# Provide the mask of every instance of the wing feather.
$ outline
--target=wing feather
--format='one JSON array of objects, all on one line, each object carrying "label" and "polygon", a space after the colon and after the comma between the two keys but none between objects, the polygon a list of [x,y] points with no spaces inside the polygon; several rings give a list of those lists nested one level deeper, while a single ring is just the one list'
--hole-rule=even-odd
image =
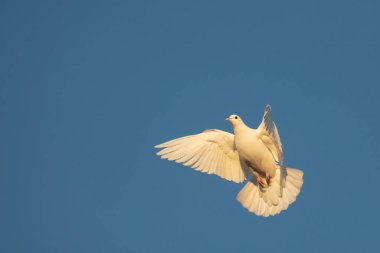
[{"label": "wing feather", "polygon": [[283,161],[283,155],[282,146],[279,134],[276,126],[274,120],[273,122],[272,114],[272,110],[270,106],[271,105],[267,105],[265,109],[263,118],[261,123],[258,129],[261,133],[261,138],[264,144],[265,144],[272,154],[274,158],[278,163],[278,164],[282,165]]},{"label": "wing feather", "polygon": [[241,182],[246,179],[246,173],[245,168],[242,167],[238,153],[234,148],[234,135],[220,130],[213,129],[207,130],[199,134],[187,136],[176,139],[157,145],[156,148],[163,148],[157,154],[164,159],[173,160],[177,162],[193,168],[199,171],[210,174],[215,174],[230,181]]}]

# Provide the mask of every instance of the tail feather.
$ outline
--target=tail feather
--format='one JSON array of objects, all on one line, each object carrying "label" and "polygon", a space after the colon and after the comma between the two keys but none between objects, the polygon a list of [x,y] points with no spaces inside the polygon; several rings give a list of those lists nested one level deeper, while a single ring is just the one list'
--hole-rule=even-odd
[{"label": "tail feather", "polygon": [[289,205],[295,201],[300,191],[303,184],[303,172],[297,169],[283,168],[277,171],[276,175],[271,182],[268,188],[262,189],[255,177],[252,177],[238,194],[237,199],[245,208],[257,215],[266,217],[275,215],[288,208]]}]

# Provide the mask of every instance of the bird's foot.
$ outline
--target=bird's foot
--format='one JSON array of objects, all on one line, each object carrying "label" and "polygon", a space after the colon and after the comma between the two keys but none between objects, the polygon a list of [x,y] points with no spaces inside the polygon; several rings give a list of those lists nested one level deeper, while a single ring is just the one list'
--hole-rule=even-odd
[{"label": "bird's foot", "polygon": [[262,177],[258,178],[258,182],[262,189],[263,188],[267,188],[269,185],[269,180],[268,182],[267,178],[260,178]]}]

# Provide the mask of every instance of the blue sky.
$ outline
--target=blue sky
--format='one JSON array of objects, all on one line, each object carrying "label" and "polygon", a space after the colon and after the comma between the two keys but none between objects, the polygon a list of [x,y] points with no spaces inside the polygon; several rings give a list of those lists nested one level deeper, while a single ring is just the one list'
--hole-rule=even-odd
[{"label": "blue sky", "polygon": [[[0,6],[0,203],[0,252],[129,252],[134,253],[159,252],[377,252],[380,247],[378,232],[379,226],[380,130],[379,107],[380,21],[378,1],[289,1],[1,1]],[[248,213],[234,198],[244,184],[236,184],[157,158],[153,146],[166,140],[214,128],[232,131],[225,118],[232,113],[240,114],[248,125],[255,127],[259,124],[265,104],[271,104],[283,144],[286,165],[304,170],[305,185],[296,202],[280,215],[267,219]]]}]

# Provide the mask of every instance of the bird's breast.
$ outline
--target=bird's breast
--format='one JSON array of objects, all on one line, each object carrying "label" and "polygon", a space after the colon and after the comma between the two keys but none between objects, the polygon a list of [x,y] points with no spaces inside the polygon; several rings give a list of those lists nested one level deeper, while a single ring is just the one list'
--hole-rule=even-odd
[{"label": "bird's breast", "polygon": [[276,165],[273,157],[269,150],[256,133],[252,131],[251,133],[242,135],[239,134],[235,135],[235,145],[241,159],[242,159],[248,163],[261,171],[270,173],[271,175],[276,169]]}]

